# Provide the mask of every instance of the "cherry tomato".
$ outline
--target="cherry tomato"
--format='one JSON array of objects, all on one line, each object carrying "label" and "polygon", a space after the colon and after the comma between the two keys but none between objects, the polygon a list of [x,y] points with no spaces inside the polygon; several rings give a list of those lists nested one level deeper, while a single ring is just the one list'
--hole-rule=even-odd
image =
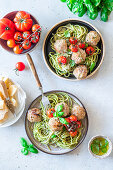
[{"label": "cherry tomato", "polygon": [[47,116],[50,118],[54,117],[53,116],[54,111],[55,113],[55,109],[53,108],[49,109],[47,112]]},{"label": "cherry tomato", "polygon": [[76,122],[78,126],[77,128],[80,128],[81,126],[81,122],[79,121]]},{"label": "cherry tomato", "polygon": [[22,47],[27,50],[28,48],[29,50],[31,46],[31,42],[28,40],[24,40],[26,41],[23,41]]},{"label": "cherry tomato", "polygon": [[16,45],[13,49],[13,50],[15,54],[19,54],[22,53],[23,49],[21,45]]},{"label": "cherry tomato", "polygon": [[58,57],[58,62],[61,64],[66,64],[67,60],[67,58],[63,56],[59,56],[61,57]]},{"label": "cherry tomato", "polygon": [[14,35],[14,39],[17,41],[21,41],[22,40],[22,36],[21,32],[16,32]]},{"label": "cherry tomato", "polygon": [[73,115],[71,115],[70,118],[71,121],[77,121],[77,117]]},{"label": "cherry tomato", "polygon": [[70,135],[73,137],[77,135],[77,131],[73,132],[71,130]]},{"label": "cherry tomato", "polygon": [[32,32],[40,32],[41,30],[41,29],[40,25],[36,24],[32,26]]},{"label": "cherry tomato", "polygon": [[72,45],[72,43],[69,47],[69,49],[73,52],[77,52],[78,50],[78,46],[76,45]]},{"label": "cherry tomato", "polygon": [[85,43],[83,42],[84,43],[79,43],[78,46],[80,48],[84,48],[85,47]]},{"label": "cherry tomato", "polygon": [[40,37],[38,36],[40,35],[33,34],[31,37],[31,42],[33,43],[37,43],[38,42]]},{"label": "cherry tomato", "polygon": [[95,49],[91,46],[90,46],[86,48],[86,52],[88,55],[92,55],[95,51]]},{"label": "cherry tomato", "polygon": [[70,119],[70,117],[64,119],[69,123],[71,122]]},{"label": "cherry tomato", "polygon": [[15,47],[16,45],[15,40],[13,39],[9,39],[7,42],[7,46],[11,48]]},{"label": "cherry tomato", "polygon": [[22,62],[17,62],[16,65],[16,70],[21,71],[23,71],[25,68],[25,64]]},{"label": "cherry tomato", "polygon": [[75,37],[71,37],[69,40],[70,43],[74,45],[77,43],[77,38]]},{"label": "cherry tomato", "polygon": [[25,39],[26,39],[31,35],[30,31],[25,31],[22,33],[22,37]]}]

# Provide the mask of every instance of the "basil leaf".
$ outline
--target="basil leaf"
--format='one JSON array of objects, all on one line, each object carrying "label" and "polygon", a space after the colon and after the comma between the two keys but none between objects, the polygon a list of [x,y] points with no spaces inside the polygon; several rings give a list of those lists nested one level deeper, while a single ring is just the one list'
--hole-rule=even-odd
[{"label": "basil leaf", "polygon": [[20,138],[20,142],[22,146],[27,148],[28,146],[27,142],[24,138]]},{"label": "basil leaf", "polygon": [[60,117],[64,115],[64,112],[58,112],[58,116]]},{"label": "basil leaf", "polygon": [[99,146],[95,144],[91,144],[91,151],[95,154],[99,154]]},{"label": "basil leaf", "polygon": [[26,148],[22,148],[21,151],[22,154],[24,155],[28,155],[28,149]]},{"label": "basil leaf", "polygon": [[70,124],[64,119],[66,118],[59,118],[59,121],[63,124]]},{"label": "basil leaf", "polygon": [[108,152],[107,151],[107,148],[105,147],[100,149],[102,150],[101,151],[104,153]]},{"label": "basil leaf", "polygon": [[56,136],[54,133],[51,137],[51,138],[55,138]]},{"label": "basil leaf", "polygon": [[107,146],[108,145],[108,141],[106,139],[101,141],[100,142],[100,147],[103,148]]},{"label": "basil leaf", "polygon": [[73,60],[71,60],[69,61],[70,67],[74,67],[75,65],[75,61]]},{"label": "basil leaf", "polygon": [[66,37],[70,37],[71,36],[68,30],[67,29],[64,33],[65,38]]},{"label": "basil leaf", "polygon": [[37,154],[38,152],[38,150],[37,149],[33,147],[29,147],[28,150],[33,153]]},{"label": "basil leaf", "polygon": [[54,112],[53,115],[54,117],[58,117],[58,113],[56,112]]},{"label": "basil leaf", "polygon": [[96,139],[92,142],[95,144],[100,145],[100,140]]},{"label": "basil leaf", "polygon": [[90,71],[91,73],[96,65],[96,63],[94,62],[92,62],[90,67]]},{"label": "basil leaf", "polygon": [[63,103],[61,106],[60,104],[57,108],[57,112],[59,112],[63,110]]}]

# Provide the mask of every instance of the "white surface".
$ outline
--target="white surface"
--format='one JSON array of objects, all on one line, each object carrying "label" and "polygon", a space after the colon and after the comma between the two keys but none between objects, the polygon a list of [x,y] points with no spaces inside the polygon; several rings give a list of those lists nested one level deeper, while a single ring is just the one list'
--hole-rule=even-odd
[{"label": "white surface", "polygon": [[[106,23],[102,22],[98,19],[94,21],[89,20],[87,16],[85,16],[81,19],[83,19],[90,22],[99,29],[102,34],[105,41],[106,49],[106,53],[105,58],[103,64],[97,74],[91,79],[83,81],[77,82],[70,82],[57,78],[53,75],[50,72],[46,67],[42,58],[42,53],[41,51],[44,38],[48,30],[55,24],[60,21],[64,19],[71,18],[78,18],[76,14],[76,16],[69,11],[65,4],[61,3],[60,0],[15,0],[17,1],[11,0],[1,0],[0,7],[0,19],[6,14],[11,11],[18,10],[25,10],[29,12],[37,18],[43,29],[42,34],[42,38],[39,45],[31,54],[34,61],[42,83],[45,91],[53,89],[66,90],[74,94],[82,101],[86,108],[88,112],[89,118],[89,129],[88,134],[85,140],[81,146],[76,150],[66,155],[60,156],[54,156],[45,154],[40,151],[38,155],[32,154],[28,156],[23,156],[20,152],[21,147],[19,141],[20,136],[25,137],[28,141],[25,131],[24,126],[24,122],[25,112],[21,119],[11,127],[5,128],[0,130],[0,170],[32,170],[54,170],[96,170],[113,170],[113,152],[107,159],[101,160],[96,159],[89,154],[87,148],[88,142],[92,136],[100,134],[108,136],[113,142],[113,58],[112,54],[113,44],[113,35],[112,31],[113,25],[113,12],[110,16],[109,22]],[[26,107],[27,108],[33,99],[39,95],[39,91],[37,87],[31,72],[28,67],[25,55],[20,56],[9,53],[0,47],[0,71],[4,71],[9,72],[11,77],[20,84],[27,94],[27,98]],[[15,76],[13,69],[17,61],[23,61],[26,65],[27,69],[23,72],[21,72],[19,77]]]}]

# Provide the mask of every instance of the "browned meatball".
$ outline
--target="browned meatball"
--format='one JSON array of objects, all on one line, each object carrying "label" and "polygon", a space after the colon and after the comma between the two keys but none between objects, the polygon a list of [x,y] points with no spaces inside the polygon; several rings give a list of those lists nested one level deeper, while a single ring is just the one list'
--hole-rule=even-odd
[{"label": "browned meatball", "polygon": [[54,42],[54,47],[56,51],[56,52],[61,53],[67,52],[67,44],[66,40],[62,39],[60,40],[56,40],[55,44]]},{"label": "browned meatball", "polygon": [[58,118],[54,118],[54,117],[50,119],[48,124],[50,129],[53,131],[58,131],[62,130],[63,126],[62,122],[61,124]]},{"label": "browned meatball", "polygon": [[33,108],[29,110],[28,109],[27,118],[30,122],[40,122],[41,120],[41,114],[39,109],[37,108]]},{"label": "browned meatball", "polygon": [[84,119],[86,114],[85,109],[84,108],[79,106],[80,105],[74,105],[72,109],[71,114],[77,116],[78,120]]},{"label": "browned meatball", "polygon": [[69,115],[69,107],[66,103],[62,102],[60,103],[58,103],[55,107],[55,111],[56,111],[58,106],[61,105],[63,105],[63,110],[61,111],[65,113],[64,114],[62,117],[65,117]]},{"label": "browned meatball", "polygon": [[71,59],[74,60],[76,64],[80,64],[81,62],[85,61],[86,55],[86,54],[85,50],[79,49],[78,52],[74,52],[72,55]]},{"label": "browned meatball", "polygon": [[78,66],[74,69],[73,74],[77,79],[85,79],[87,76],[88,71],[86,66],[84,65],[80,65]]},{"label": "browned meatball", "polygon": [[89,45],[96,46],[100,40],[100,35],[95,31],[91,31],[87,34],[86,38],[86,41]]}]

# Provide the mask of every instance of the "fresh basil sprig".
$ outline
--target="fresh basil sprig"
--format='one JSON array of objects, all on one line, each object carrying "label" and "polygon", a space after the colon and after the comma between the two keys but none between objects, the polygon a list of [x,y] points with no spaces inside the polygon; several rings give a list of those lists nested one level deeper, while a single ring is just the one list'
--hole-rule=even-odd
[{"label": "fresh basil sprig", "polygon": [[59,121],[63,124],[69,125],[67,124],[69,124],[66,120],[65,118],[59,118]]}]

